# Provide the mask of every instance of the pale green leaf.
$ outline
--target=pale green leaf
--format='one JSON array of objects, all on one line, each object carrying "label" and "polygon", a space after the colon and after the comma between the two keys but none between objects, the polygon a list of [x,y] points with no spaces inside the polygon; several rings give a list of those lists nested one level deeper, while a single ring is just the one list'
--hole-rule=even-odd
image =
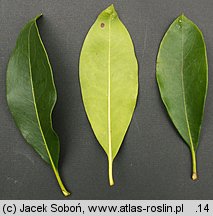
[{"label": "pale green leaf", "polygon": [[87,115],[93,130],[97,139],[103,148],[107,155],[109,164],[109,179],[110,185],[114,185],[112,174],[112,163],[118,152],[123,140],[129,125],[135,108],[138,91],[138,66],[131,38],[127,30],[118,17],[118,16],[112,4],[99,15],[97,19],[89,31],[83,45],[80,58],[80,81],[83,100]]}]

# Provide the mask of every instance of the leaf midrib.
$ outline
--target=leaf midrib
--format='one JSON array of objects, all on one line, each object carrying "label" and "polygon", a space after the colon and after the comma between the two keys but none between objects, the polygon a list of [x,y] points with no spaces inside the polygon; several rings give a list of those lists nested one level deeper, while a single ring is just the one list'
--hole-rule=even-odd
[{"label": "leaf midrib", "polygon": [[[191,146],[191,150],[194,151],[194,146],[192,138],[191,133],[188,117],[186,102],[185,95],[184,79],[183,73],[184,61],[183,45],[183,26],[181,26],[181,47],[182,51],[181,52],[182,56],[181,61],[182,59],[181,64],[181,78],[182,82],[183,98],[183,102],[184,108],[187,127],[189,137]],[[181,20],[183,23],[182,19]]]},{"label": "leaf midrib", "polygon": [[107,93],[108,101],[108,139],[109,151],[109,155],[108,155],[110,163],[112,160],[112,151],[111,134],[111,38],[110,40],[111,32],[111,14],[109,17],[109,29],[108,38],[109,36],[108,45],[108,89]]},{"label": "leaf midrib", "polygon": [[[37,105],[35,99],[34,87],[33,85],[31,65],[30,54],[30,36],[31,30],[33,25],[35,25],[36,30],[38,37],[47,59],[51,72],[52,74],[52,71],[50,63],[44,46],[40,36],[38,28],[36,22],[36,20],[39,16],[33,20],[31,25],[29,29],[28,36],[28,57],[29,66],[30,76],[30,80],[31,84],[34,108],[35,108],[36,116],[38,123],[39,128],[41,133],[44,144],[49,158],[51,166],[54,172],[56,178],[64,196],[66,196],[70,195],[70,192],[65,189],[67,188],[65,188],[58,172],[58,167],[56,167],[54,163],[48,147],[43,131],[41,126],[39,117],[38,112]],[[53,78],[52,76],[52,81],[54,84]],[[51,126],[52,128],[52,122],[50,122]],[[51,112],[52,114],[52,110],[51,108]]]},{"label": "leaf midrib", "polygon": [[31,86],[32,90],[33,102],[36,114],[37,121],[38,123],[39,129],[41,133],[44,144],[47,151],[48,156],[50,160],[50,162],[54,171],[56,175],[56,178],[58,178],[58,172],[56,167],[54,163],[48,147],[47,144],[41,125],[39,116],[36,102],[35,97],[34,87],[33,83],[32,74],[31,66],[32,68],[30,57],[30,36],[31,30],[33,25],[37,25],[33,22],[37,22],[35,21],[34,20],[29,29],[28,36],[28,60],[29,64],[30,78]]}]

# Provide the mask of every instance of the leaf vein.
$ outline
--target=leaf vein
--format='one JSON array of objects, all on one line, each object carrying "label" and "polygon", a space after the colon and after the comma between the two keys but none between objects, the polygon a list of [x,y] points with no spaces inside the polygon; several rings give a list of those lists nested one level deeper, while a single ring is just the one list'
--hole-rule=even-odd
[{"label": "leaf vein", "polygon": [[109,151],[109,161],[112,161],[112,151],[111,134],[111,37],[110,39],[111,33],[111,15],[109,18],[109,31],[108,35],[109,39],[108,46],[108,95],[107,93],[108,97],[108,135]]},{"label": "leaf vein", "polygon": [[189,137],[191,146],[191,148],[194,152],[194,147],[192,138],[191,133],[188,117],[187,109],[186,104],[185,92],[184,81],[183,69],[184,67],[184,60],[183,45],[183,26],[181,26],[181,47],[182,53],[181,51],[182,56],[181,67],[181,78],[182,82],[183,98],[183,102],[184,108],[187,127]]}]

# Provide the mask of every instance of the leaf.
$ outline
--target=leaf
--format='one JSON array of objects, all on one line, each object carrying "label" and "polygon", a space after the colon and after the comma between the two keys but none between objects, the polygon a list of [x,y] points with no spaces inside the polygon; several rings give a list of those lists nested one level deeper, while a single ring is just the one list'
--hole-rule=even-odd
[{"label": "leaf", "polygon": [[192,167],[193,169],[192,176],[193,181],[197,179],[196,158],[196,151],[198,147],[201,125],[203,117],[205,101],[207,92],[208,74],[206,49],[202,33],[195,24],[183,15],[181,15],[172,23],[165,35],[161,43],[157,59],[156,74],[161,96],[169,115],[172,121],[180,134],[187,144],[191,152],[192,158]]},{"label": "leaf", "polygon": [[108,156],[109,176],[109,181],[110,185],[114,184],[112,173],[112,167],[113,161],[117,154],[121,145],[131,120],[135,108],[138,90],[138,66],[132,41],[127,30],[118,17],[118,16],[112,4],[100,14],[88,33],[83,45],[80,58],[80,81],[83,100],[86,112],[92,128],[98,141]]},{"label": "leaf", "polygon": [[47,163],[51,165],[63,194],[67,197],[70,193],[65,188],[60,178],[58,171],[59,149],[59,139],[52,127],[52,120],[51,116],[56,100],[56,93],[51,66],[44,46],[40,37],[36,21],[41,15],[31,20],[21,31],[16,43],[16,46],[9,60],[7,71],[7,99],[9,107],[17,126],[26,140]]}]

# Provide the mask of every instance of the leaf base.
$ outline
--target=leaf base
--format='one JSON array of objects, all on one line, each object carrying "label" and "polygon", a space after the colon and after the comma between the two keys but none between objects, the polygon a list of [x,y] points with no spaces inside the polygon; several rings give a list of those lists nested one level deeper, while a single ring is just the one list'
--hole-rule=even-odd
[{"label": "leaf base", "polygon": [[193,172],[192,177],[193,182],[194,181],[198,180],[198,177],[197,172]]}]

